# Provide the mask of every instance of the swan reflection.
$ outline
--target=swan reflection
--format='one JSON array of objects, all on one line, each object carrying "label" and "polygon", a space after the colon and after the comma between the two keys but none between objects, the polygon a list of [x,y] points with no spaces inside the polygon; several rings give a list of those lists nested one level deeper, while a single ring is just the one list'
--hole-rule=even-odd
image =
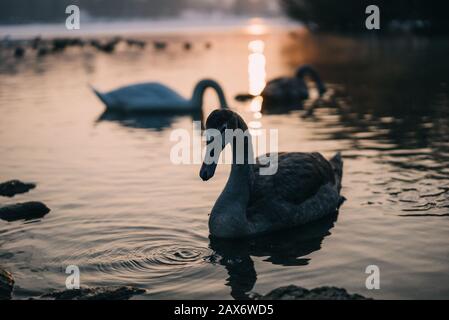
[{"label": "swan reflection", "polygon": [[279,233],[271,234],[247,239],[229,240],[210,237],[210,247],[214,252],[212,259],[225,267],[229,276],[226,280],[226,285],[231,286],[231,296],[235,299],[241,300],[250,298],[250,293],[254,286],[257,280],[257,275],[252,257],[267,257],[264,261],[269,262],[275,265],[286,266],[305,266],[309,264],[310,258],[307,256],[316,251],[320,250],[323,239],[331,234],[330,230],[334,227],[338,214],[335,214],[310,224]]},{"label": "swan reflection", "polygon": [[117,123],[124,127],[132,128],[145,129],[156,131],[160,131],[171,127],[174,122],[179,120],[182,117],[190,117],[192,121],[199,121],[201,124],[201,130],[204,126],[204,120],[203,111],[199,110],[198,112],[188,113],[174,113],[170,114],[164,113],[157,114],[137,113],[125,113],[110,111],[105,111],[97,118],[96,122],[108,121]]}]

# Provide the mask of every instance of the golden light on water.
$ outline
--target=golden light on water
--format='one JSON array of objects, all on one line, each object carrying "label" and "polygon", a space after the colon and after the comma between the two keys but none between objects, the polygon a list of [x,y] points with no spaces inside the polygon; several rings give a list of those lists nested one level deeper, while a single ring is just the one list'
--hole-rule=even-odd
[{"label": "golden light on water", "polygon": [[249,23],[247,27],[246,26],[246,31],[248,34],[255,35],[261,35],[267,33],[268,29],[267,25],[265,24],[263,19],[261,18],[253,18],[249,20]]},{"label": "golden light on water", "polygon": [[251,112],[256,113],[261,111],[262,107],[263,97],[261,96],[257,96],[251,100],[250,107]]},{"label": "golden light on water", "polygon": [[254,40],[249,42],[248,47],[250,53],[248,57],[248,71],[249,93],[255,96],[250,103],[250,110],[253,114],[254,120],[249,122],[250,131],[252,135],[259,135],[262,125],[260,121],[263,98],[260,94],[261,94],[266,84],[266,59],[264,54],[265,44],[263,40]]},{"label": "golden light on water", "polygon": [[260,94],[264,88],[266,84],[266,59],[264,53],[265,43],[261,40],[252,40],[248,45],[250,53],[248,59],[249,88],[249,93],[256,96]]}]

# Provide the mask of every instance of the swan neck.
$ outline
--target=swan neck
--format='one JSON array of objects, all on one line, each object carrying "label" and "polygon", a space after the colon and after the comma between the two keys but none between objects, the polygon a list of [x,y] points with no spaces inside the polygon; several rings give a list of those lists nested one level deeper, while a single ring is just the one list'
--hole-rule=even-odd
[{"label": "swan neck", "polygon": [[254,179],[252,144],[250,138],[247,144],[248,150],[247,154],[244,158],[244,163],[236,163],[235,148],[233,144],[233,162],[229,178],[224,189],[213,208],[209,223],[210,229],[213,235],[226,237],[243,236],[250,234],[250,224],[247,218],[246,211],[247,205],[250,198],[252,186]]},{"label": "swan neck", "polygon": [[209,88],[213,88],[217,94],[219,100],[220,106],[223,109],[227,108],[227,104],[225,96],[223,90],[219,84],[215,81],[213,80],[208,79],[204,80],[201,80],[195,87],[193,91],[191,102],[194,107],[198,108],[202,108],[203,104],[203,102],[204,92]]},{"label": "swan neck", "polygon": [[314,68],[310,66],[306,65],[301,67],[297,70],[296,75],[297,78],[304,79],[304,77],[309,76],[316,85],[320,93],[321,96],[326,90],[325,86],[320,77]]}]

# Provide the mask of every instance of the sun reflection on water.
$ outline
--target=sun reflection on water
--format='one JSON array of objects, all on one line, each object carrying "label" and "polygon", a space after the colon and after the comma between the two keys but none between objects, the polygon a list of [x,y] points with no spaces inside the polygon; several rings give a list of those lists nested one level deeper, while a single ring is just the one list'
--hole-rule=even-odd
[{"label": "sun reflection on water", "polygon": [[248,26],[246,28],[246,33],[253,35],[261,35],[267,33],[268,29],[267,25],[266,24],[262,18],[257,18],[257,17],[249,20]]},{"label": "sun reflection on water", "polygon": [[266,69],[266,59],[264,53],[265,43],[261,40],[254,40],[249,42],[248,46],[250,53],[248,57],[248,63],[249,85],[249,93],[256,96],[260,94],[265,86],[266,74],[265,67]]},{"label": "sun reflection on water", "polygon": [[248,57],[248,70],[249,92],[250,94],[255,96],[250,103],[250,110],[253,114],[254,120],[249,122],[250,133],[254,135],[261,135],[260,129],[263,127],[260,121],[259,121],[262,117],[261,111],[262,107],[263,97],[260,96],[266,84],[266,59],[264,54],[265,44],[263,40],[254,40],[249,42],[248,47],[250,53]]}]

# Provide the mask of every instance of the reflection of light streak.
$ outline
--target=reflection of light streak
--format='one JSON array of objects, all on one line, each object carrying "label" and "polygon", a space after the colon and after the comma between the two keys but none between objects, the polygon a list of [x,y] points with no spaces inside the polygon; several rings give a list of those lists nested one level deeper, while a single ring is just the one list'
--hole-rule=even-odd
[{"label": "reflection of light streak", "polygon": [[250,130],[250,133],[255,136],[259,136],[262,133],[260,129],[262,128],[262,124],[260,120],[262,116],[261,111],[262,107],[263,97],[261,96],[257,96],[251,100],[250,106],[250,110],[253,114],[253,116],[255,120],[250,121],[248,125]]},{"label": "reflection of light streak", "polygon": [[262,107],[263,98],[261,96],[257,96],[251,100],[250,106],[250,110],[254,113],[260,112]]},{"label": "reflection of light streak", "polygon": [[249,25],[246,28],[246,32],[252,35],[261,35],[266,33],[267,31],[267,26],[264,24],[263,19],[259,18],[254,18],[249,21]]},{"label": "reflection of light streak", "polygon": [[255,96],[251,101],[250,106],[250,110],[253,114],[255,120],[249,122],[250,134],[257,136],[261,134],[262,123],[260,122],[263,97],[260,95],[266,84],[266,59],[264,54],[265,44],[263,40],[254,40],[248,43],[248,48],[250,52],[248,59],[248,67],[249,93]]},{"label": "reflection of light streak", "polygon": [[265,68],[266,64],[266,60],[264,54],[264,49],[265,45],[262,40],[254,40],[249,43],[248,47],[251,53],[248,58],[249,62],[248,64],[249,82],[249,93],[256,96],[260,94],[265,86],[266,74]]}]

